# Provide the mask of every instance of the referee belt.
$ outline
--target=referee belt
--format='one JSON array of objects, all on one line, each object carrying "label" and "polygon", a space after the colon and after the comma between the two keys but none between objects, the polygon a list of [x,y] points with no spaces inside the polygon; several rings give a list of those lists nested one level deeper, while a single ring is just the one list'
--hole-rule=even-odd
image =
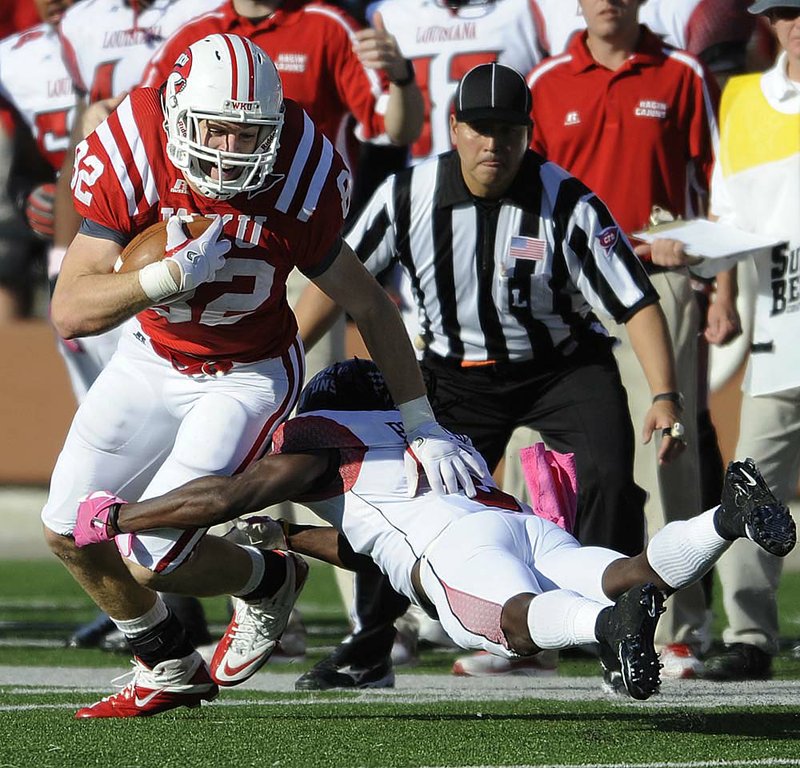
[{"label": "referee belt", "polygon": [[560,362],[568,359],[581,345],[574,339],[570,338],[555,348],[537,356],[525,360],[509,361],[467,361],[454,358],[447,358],[428,351],[423,358],[423,362],[428,363],[433,367],[440,367],[460,371],[464,373],[484,373],[497,376],[524,376],[540,373]]}]

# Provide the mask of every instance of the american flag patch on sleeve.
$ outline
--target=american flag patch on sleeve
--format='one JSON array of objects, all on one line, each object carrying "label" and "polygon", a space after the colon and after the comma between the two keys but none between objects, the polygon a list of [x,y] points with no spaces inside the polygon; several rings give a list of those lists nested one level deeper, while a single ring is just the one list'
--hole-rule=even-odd
[{"label": "american flag patch on sleeve", "polygon": [[546,243],[544,239],[522,236],[512,236],[508,252],[510,257],[516,259],[542,260],[544,258],[546,249]]}]

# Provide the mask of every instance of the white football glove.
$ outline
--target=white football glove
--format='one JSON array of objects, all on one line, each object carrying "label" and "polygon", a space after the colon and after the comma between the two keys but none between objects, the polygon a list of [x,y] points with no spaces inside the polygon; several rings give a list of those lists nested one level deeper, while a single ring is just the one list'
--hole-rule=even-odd
[{"label": "white football glove", "polygon": [[482,466],[456,436],[434,421],[422,424],[407,435],[408,448],[405,453],[404,460],[409,496],[413,497],[417,493],[420,465],[424,471],[432,490],[437,494],[456,493],[461,486],[469,498],[475,497],[476,491],[472,474],[479,478],[483,477],[484,471]]},{"label": "white football glove", "polygon": [[215,274],[225,263],[224,255],[231,249],[231,242],[226,239],[220,239],[222,234],[222,216],[217,217],[204,233],[196,239],[192,240],[187,237],[178,216],[171,216],[167,221],[167,232],[166,255],[178,264],[181,274],[180,292],[189,291],[204,283],[213,281]]}]

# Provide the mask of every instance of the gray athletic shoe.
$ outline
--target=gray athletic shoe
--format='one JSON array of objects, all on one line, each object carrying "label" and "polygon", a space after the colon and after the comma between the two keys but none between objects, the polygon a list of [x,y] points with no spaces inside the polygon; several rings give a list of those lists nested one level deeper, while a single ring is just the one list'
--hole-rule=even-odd
[{"label": "gray athletic shoe", "polygon": [[732,540],[745,536],[771,554],[784,558],[794,547],[796,542],[796,525],[787,507],[776,499],[751,458],[741,462],[733,461],[729,463],[725,476],[720,506],[714,516],[715,527],[723,538]]},{"label": "gray athletic shoe", "polygon": [[612,690],[620,691],[620,683],[632,698],[643,700],[658,692],[660,685],[660,663],[654,644],[654,635],[659,616],[664,610],[664,596],[653,583],[648,583],[629,589],[619,598],[615,605],[603,610],[597,618],[596,635],[600,644],[600,653],[605,685]]}]

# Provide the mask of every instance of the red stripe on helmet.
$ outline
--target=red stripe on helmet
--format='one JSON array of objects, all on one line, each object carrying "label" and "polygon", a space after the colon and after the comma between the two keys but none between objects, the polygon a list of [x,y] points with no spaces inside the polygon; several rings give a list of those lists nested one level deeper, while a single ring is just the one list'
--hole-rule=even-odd
[{"label": "red stripe on helmet", "polygon": [[231,39],[228,35],[224,35],[223,38],[227,47],[231,63],[232,81],[232,85],[231,100],[235,101],[238,100],[238,67],[236,55]]}]

